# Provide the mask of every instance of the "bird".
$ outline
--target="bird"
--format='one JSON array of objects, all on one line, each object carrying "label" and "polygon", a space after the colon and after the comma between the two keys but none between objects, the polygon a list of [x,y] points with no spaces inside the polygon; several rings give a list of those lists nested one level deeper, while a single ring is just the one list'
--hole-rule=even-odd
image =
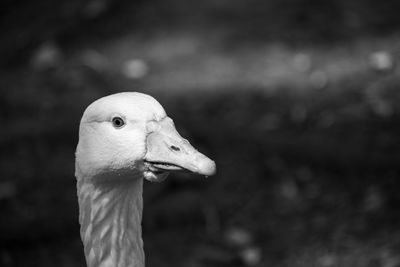
[{"label": "bird", "polygon": [[149,95],[137,92],[122,92],[103,97],[90,104],[83,113],[79,127],[79,139],[75,154],[75,175],[77,182],[77,190],[79,209],[80,234],[83,245],[87,267],[145,267],[145,261],[141,225],[143,205],[142,193],[144,180],[159,182],[165,180],[170,172],[186,171],[206,176],[214,175],[216,171],[216,166],[215,162],[197,150],[185,139],[178,133],[172,120],[158,101]]}]

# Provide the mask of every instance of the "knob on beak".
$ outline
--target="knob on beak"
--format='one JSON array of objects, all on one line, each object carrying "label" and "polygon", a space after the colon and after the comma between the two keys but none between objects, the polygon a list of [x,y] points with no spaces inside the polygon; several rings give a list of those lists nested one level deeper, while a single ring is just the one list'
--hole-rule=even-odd
[{"label": "knob on beak", "polygon": [[175,171],[186,170],[195,173],[207,176],[215,175],[216,171],[216,163],[198,151],[185,139],[181,137],[175,128],[171,119],[167,117],[158,123],[157,127],[153,127],[154,129],[148,134],[146,142],[147,142],[147,152],[145,157],[145,161],[151,164],[155,168],[161,171]]}]

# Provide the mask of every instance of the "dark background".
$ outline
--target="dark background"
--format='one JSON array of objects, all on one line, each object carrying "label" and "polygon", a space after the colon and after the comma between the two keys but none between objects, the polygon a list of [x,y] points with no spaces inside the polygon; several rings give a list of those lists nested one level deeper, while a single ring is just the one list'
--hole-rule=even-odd
[{"label": "dark background", "polygon": [[251,0],[189,1],[166,0],[130,1],[94,0],[43,1],[7,0],[0,4],[0,266],[84,266],[83,248],[79,236],[78,211],[74,173],[74,152],[78,137],[79,119],[85,107],[100,96],[122,91],[138,91],[150,94],[160,101],[183,135],[194,145],[217,162],[218,174],[208,179],[177,173],[161,184],[145,183],[144,236],[147,266],[302,266],[369,266],[400,267],[400,198],[399,194],[400,126],[399,89],[400,71],[396,64],[400,53],[400,1],[328,0]]}]

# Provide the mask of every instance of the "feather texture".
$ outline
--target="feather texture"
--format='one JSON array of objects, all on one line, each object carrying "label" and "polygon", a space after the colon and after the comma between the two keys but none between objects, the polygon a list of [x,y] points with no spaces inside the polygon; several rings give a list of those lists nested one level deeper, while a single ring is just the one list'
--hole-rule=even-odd
[{"label": "feather texture", "polygon": [[[79,220],[81,227],[81,238],[83,242],[86,260],[88,267],[144,267],[145,259],[141,234],[141,224],[143,204],[142,195],[143,179],[154,181],[161,181],[165,179],[170,171],[179,171],[186,170],[204,175],[211,175],[215,173],[215,163],[192,147],[188,141],[179,135],[172,121],[158,102],[150,96],[138,93],[121,93],[102,98],[91,104],[85,111],[81,120],[79,134],[79,141],[76,152],[75,175],[77,179],[77,190],[79,206]],[[114,124],[117,118],[118,125]]]}]

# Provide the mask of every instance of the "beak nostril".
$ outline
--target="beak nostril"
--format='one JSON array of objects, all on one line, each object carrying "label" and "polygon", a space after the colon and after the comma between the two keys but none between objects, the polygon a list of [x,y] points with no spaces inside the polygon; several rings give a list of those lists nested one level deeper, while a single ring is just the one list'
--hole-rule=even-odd
[{"label": "beak nostril", "polygon": [[173,145],[169,147],[174,151],[180,151],[180,148]]}]

